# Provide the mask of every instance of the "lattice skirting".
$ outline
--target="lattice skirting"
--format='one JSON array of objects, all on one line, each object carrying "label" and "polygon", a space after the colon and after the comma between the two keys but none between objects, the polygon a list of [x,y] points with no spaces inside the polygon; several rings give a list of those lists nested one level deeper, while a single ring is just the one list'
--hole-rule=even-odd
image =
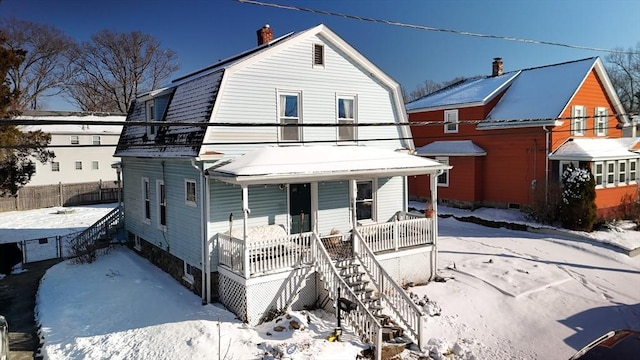
[{"label": "lattice skirting", "polygon": [[270,275],[263,276],[247,280],[219,267],[219,291],[221,302],[241,319],[251,325],[256,325],[270,318],[274,314],[290,309],[295,310],[300,310],[314,305],[318,297],[315,272],[312,267],[302,267],[291,271]]}]

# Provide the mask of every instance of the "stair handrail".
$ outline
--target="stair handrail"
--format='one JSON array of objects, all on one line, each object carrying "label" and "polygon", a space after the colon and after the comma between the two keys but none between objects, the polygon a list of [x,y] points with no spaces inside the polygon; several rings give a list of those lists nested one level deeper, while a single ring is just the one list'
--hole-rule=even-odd
[{"label": "stair handrail", "polygon": [[115,227],[120,226],[124,217],[123,207],[119,205],[107,214],[90,226],[83,231],[70,241],[71,243],[76,242],[82,240],[95,240],[103,233],[103,229],[105,232],[114,227],[113,224],[115,219]]},{"label": "stair handrail", "polygon": [[336,299],[338,293],[337,289],[340,288],[341,296],[357,305],[357,309],[352,312],[346,312],[345,317],[349,322],[359,336],[368,342],[373,343],[376,353],[376,359],[380,360],[382,352],[382,326],[378,320],[360,300],[340,275],[323,244],[318,234],[314,231],[312,244],[314,257],[314,265],[316,269],[325,280],[326,287],[331,298]]},{"label": "stair handrail", "polygon": [[358,246],[359,250],[356,255],[362,265],[378,291],[381,298],[388,304],[392,311],[394,316],[392,317],[408,334],[412,341],[416,342],[420,348],[426,345],[423,335],[423,326],[426,320],[426,315],[424,312],[395,281],[382,266],[377,259],[374,253],[358,231],[354,228],[354,241],[358,241]]}]

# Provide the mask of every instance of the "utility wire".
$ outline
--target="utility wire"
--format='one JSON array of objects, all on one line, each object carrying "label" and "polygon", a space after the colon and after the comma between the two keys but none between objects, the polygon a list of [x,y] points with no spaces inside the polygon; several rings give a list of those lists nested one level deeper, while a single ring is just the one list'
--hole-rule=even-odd
[{"label": "utility wire", "polygon": [[312,9],[290,5],[286,5],[252,0],[233,0],[245,4],[257,5],[282,9],[300,11],[323,15],[341,17],[354,20],[370,22],[429,31],[450,33],[459,35],[519,42],[534,44],[546,45],[563,47],[575,49],[588,50],[602,52],[626,54],[635,54],[636,52],[575,45],[557,42],[539,40],[535,40],[506,36],[477,33],[465,31],[411,24],[389,20],[378,19],[347,14],[329,11]]}]

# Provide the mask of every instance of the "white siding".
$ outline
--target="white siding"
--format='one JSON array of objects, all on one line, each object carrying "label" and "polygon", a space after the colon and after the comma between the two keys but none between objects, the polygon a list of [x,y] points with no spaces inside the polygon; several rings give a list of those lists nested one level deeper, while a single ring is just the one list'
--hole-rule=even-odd
[{"label": "white siding", "polygon": [[404,182],[402,177],[395,177],[391,178],[378,178],[378,190],[376,195],[377,215],[377,222],[386,222],[392,219],[395,214],[403,209],[403,205],[408,201],[405,197]]},{"label": "white siding", "polygon": [[[336,124],[336,94],[357,96],[357,123],[388,122],[398,121],[391,97],[391,90],[383,86],[368,74],[357,67],[329,44],[325,43],[325,68],[312,68],[312,45],[323,41],[318,37],[313,37],[285,49],[237,71],[227,71],[222,91],[217,102],[213,122],[247,123],[256,122],[278,123],[277,108],[277,91],[302,91],[302,122]],[[278,127],[212,127],[208,133],[209,137],[204,141],[217,143],[239,141],[258,142],[278,142]],[[398,128],[394,127],[370,127],[358,128],[359,139],[386,138],[398,139],[399,135]],[[334,126],[321,128],[305,128],[303,136],[304,141],[328,140],[337,140],[337,130]],[[252,149],[251,146],[241,145],[216,146],[215,150],[231,156],[239,155]],[[384,142],[365,141],[360,143],[370,146],[386,147],[396,149],[402,145],[399,140]],[[260,143],[252,148],[264,146]],[[331,145],[336,143],[330,142],[324,144]]]},{"label": "white siding", "polygon": [[329,234],[333,228],[345,233],[351,230],[349,203],[349,183],[346,181],[338,182],[322,182],[318,184],[318,232],[322,235]]}]

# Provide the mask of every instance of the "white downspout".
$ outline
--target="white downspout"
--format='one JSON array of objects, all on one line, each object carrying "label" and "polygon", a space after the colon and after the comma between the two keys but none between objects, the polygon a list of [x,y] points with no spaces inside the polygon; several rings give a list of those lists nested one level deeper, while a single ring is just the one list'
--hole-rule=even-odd
[{"label": "white downspout", "polygon": [[206,220],[204,210],[205,206],[204,185],[204,172],[200,167],[196,165],[195,161],[192,157],[191,161],[191,165],[199,172],[200,176],[200,191],[201,197],[200,202],[201,206],[201,222],[200,226],[201,246],[201,262],[202,266],[201,285],[201,292],[202,304],[204,305],[208,304],[206,296],[206,290],[208,287],[206,283],[207,272],[206,271],[206,254],[208,246],[207,241],[205,237],[204,226]]},{"label": "white downspout", "polygon": [[206,273],[207,281],[206,279],[207,289],[207,303],[211,303],[211,257],[209,235],[208,228],[208,224],[210,217],[210,192],[209,179],[207,176],[203,176],[204,180],[205,198],[204,208],[205,207],[204,233],[205,247],[206,251],[205,255],[206,267]]},{"label": "white downspout", "polygon": [[437,220],[438,222],[437,199],[437,180],[438,176],[442,174],[445,170],[438,170],[438,172],[430,175],[431,207],[433,211],[434,215],[432,219],[432,226],[433,248],[431,254],[431,281],[437,276],[438,246],[438,227]]},{"label": "white downspout", "polygon": [[545,126],[542,127],[545,132],[545,203],[549,202],[548,201],[548,189],[549,183],[548,185],[549,173],[549,139],[550,133],[545,124]]},{"label": "white downspout", "polygon": [[248,205],[248,189],[244,184],[242,187],[242,199],[243,221],[243,237],[244,247],[243,258],[244,266],[243,264],[244,270],[244,275],[245,279],[249,279],[250,272],[249,265],[249,255],[247,243],[248,223],[248,215],[250,212]]}]

